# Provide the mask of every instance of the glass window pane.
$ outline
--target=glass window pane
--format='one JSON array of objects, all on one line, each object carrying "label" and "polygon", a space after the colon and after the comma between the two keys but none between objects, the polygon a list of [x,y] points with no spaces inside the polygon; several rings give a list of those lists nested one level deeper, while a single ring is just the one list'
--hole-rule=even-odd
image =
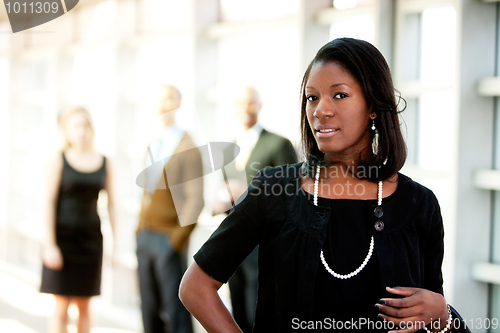
[{"label": "glass window pane", "polygon": [[4,23],[0,23],[0,53],[3,53],[8,51],[9,50],[10,36],[11,28],[8,22],[2,22]]},{"label": "glass window pane", "polygon": [[191,23],[191,16],[190,1],[166,0],[142,0],[142,20],[143,30],[149,32],[164,32],[170,30],[188,28]]},{"label": "glass window pane", "polygon": [[[181,106],[176,115],[176,119],[189,131],[192,127],[188,120],[195,116],[196,109],[193,103],[192,93],[193,61],[192,63],[193,46],[189,38],[181,37],[175,38],[167,38],[157,42],[142,46],[137,52],[135,91],[137,103],[138,121],[137,125],[138,131],[138,140],[144,143],[144,137],[147,141],[153,133],[152,129],[158,130],[159,124],[153,113],[157,106],[157,99],[154,94],[157,90],[159,84],[168,84],[176,86],[180,91],[182,95],[182,101]],[[146,147],[145,143],[142,147]]]},{"label": "glass window pane", "polygon": [[39,93],[44,91],[47,86],[47,82],[48,70],[46,60],[42,59],[37,60],[24,62],[22,68],[22,80],[21,78],[22,85],[20,86],[21,90],[25,93]]},{"label": "glass window pane", "polygon": [[264,19],[272,19],[294,15],[298,13],[299,5],[299,0],[220,0],[221,21],[240,21]]},{"label": "glass window pane", "polygon": [[2,157],[2,163],[0,163],[0,212],[0,224],[2,223],[3,215],[6,210],[3,206],[7,201],[8,175],[8,171],[10,163],[9,156],[9,152],[10,148],[8,144],[9,142],[9,119],[8,115],[9,107],[9,81],[10,73],[9,62],[7,58],[0,58],[0,120],[1,118],[0,127],[0,153]]},{"label": "glass window pane", "polygon": [[341,37],[348,37],[360,39],[365,40],[373,44],[375,40],[375,20],[373,14],[362,14],[364,15],[359,15],[347,17],[331,25],[330,30],[330,39],[333,39]]},{"label": "glass window pane", "polygon": [[400,76],[402,80],[409,81],[418,80],[420,79],[421,55],[421,13],[413,13],[404,16],[402,32],[404,38],[401,38],[402,45],[401,46],[401,61],[402,63]]},{"label": "glass window pane", "polygon": [[[300,78],[297,70],[299,61],[298,42],[296,36],[297,32],[295,28],[285,28],[269,31],[228,37],[221,39],[218,43],[218,89],[216,129],[215,133],[223,136],[218,139],[230,139],[234,137],[238,128],[234,125],[236,121],[235,116],[235,90],[244,85],[251,85],[259,91],[262,102],[262,109],[259,114],[259,122],[267,129],[291,138],[293,143],[298,128],[299,112],[298,114]],[[280,43],[276,43],[279,39]]]},{"label": "glass window pane", "polygon": [[26,151],[30,151],[35,143],[38,143],[45,138],[40,136],[40,128],[43,123],[45,115],[44,108],[40,105],[28,105],[16,108],[16,112],[12,112],[10,116],[11,117],[10,122],[11,128],[13,135],[14,141],[13,143],[17,149],[20,149]]},{"label": "glass window pane", "polygon": [[84,7],[76,12],[77,18],[77,38],[84,41],[93,41],[107,38],[112,36],[113,31],[114,33],[117,6],[115,1],[107,0],[108,1],[103,1],[94,6]]},{"label": "glass window pane", "polygon": [[453,118],[453,93],[441,92],[435,93],[427,93],[422,95],[420,99],[419,121],[420,125],[419,138],[418,147],[419,145],[419,163],[422,168],[432,170],[450,170],[452,166],[453,128],[452,130]]},{"label": "glass window pane", "polygon": [[117,9],[116,32],[118,38],[124,38],[132,35],[138,30],[137,25],[137,14],[139,5],[137,1],[132,0],[122,1],[117,2]]},{"label": "glass window pane", "polygon": [[[493,198],[494,208],[492,216],[491,237],[491,259],[493,263],[500,264],[500,192],[496,190],[493,194]],[[493,285],[490,291],[490,306],[491,304],[490,314],[496,314],[500,313],[500,285]],[[496,147],[497,153],[500,147]],[[492,317],[497,317],[497,315],[493,315]],[[500,128],[496,128],[497,132]]]},{"label": "glass window pane", "polygon": [[93,49],[83,49],[75,53],[74,59],[72,93],[71,103],[87,107],[92,116],[95,128],[95,145],[97,149],[106,153],[113,150],[115,142],[114,132],[115,124],[112,111],[115,107],[115,97],[112,93],[115,85],[115,51],[113,46]]},{"label": "glass window pane", "polygon": [[374,3],[374,0],[334,0],[333,3],[333,7],[340,10],[345,9],[353,8],[358,6],[363,5]]},{"label": "glass window pane", "polygon": [[422,14],[422,50],[421,79],[423,84],[428,85],[434,85],[451,84],[454,82],[455,70],[455,56],[456,12],[453,7],[443,7],[445,8],[427,9]]},{"label": "glass window pane", "polygon": [[[401,123],[401,127],[405,141],[407,145],[408,151],[408,155],[406,163],[410,165],[414,165],[418,163],[418,142],[419,126],[418,107],[419,99],[408,99],[406,109],[400,115]],[[400,102],[403,104],[405,102]],[[400,104],[400,109],[402,106]]]}]

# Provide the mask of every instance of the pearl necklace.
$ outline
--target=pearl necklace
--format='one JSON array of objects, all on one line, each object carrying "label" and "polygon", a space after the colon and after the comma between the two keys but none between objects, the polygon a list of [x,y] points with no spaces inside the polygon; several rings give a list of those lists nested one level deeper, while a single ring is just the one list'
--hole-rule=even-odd
[{"label": "pearl necklace", "polygon": [[[373,253],[374,247],[374,239],[372,235],[369,249],[368,253],[363,262],[356,270],[348,274],[343,275],[337,273],[331,269],[328,265],[326,261],[322,249],[320,254],[320,258],[323,265],[328,272],[335,277],[341,279],[347,279],[352,277],[358,274],[366,265],[370,259]],[[319,182],[320,166],[318,165],[316,170],[314,186],[314,197],[313,202],[315,206],[318,206],[318,192]],[[382,203],[382,195],[383,185],[382,181],[378,181],[378,199],[377,203],[380,207]]]}]

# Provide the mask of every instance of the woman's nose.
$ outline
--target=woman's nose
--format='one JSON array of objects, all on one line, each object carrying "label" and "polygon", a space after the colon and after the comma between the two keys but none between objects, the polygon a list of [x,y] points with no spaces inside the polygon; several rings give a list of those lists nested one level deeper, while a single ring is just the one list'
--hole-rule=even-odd
[{"label": "woman's nose", "polygon": [[335,113],[333,104],[330,100],[326,99],[322,99],[317,105],[317,107],[314,113],[314,116],[318,118],[326,117],[330,117],[334,115]]}]

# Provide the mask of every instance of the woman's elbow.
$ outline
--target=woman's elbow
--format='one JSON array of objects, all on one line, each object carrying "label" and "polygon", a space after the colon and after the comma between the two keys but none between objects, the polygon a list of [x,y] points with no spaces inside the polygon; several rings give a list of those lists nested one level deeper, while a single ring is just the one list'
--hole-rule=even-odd
[{"label": "woman's elbow", "polygon": [[222,284],[209,276],[194,262],[185,273],[181,281],[179,288],[179,298],[186,308],[189,310],[194,307],[204,299],[211,299],[213,295],[217,295],[217,291]]},{"label": "woman's elbow", "polygon": [[187,303],[189,303],[189,293],[192,288],[190,286],[191,282],[189,281],[189,277],[187,277],[185,273],[180,283],[178,296],[181,301],[186,307],[187,309]]},{"label": "woman's elbow", "polygon": [[178,296],[181,301],[188,310],[196,297],[200,295],[198,288],[200,288],[200,272],[201,270],[195,262],[187,270],[182,278],[180,283]]}]

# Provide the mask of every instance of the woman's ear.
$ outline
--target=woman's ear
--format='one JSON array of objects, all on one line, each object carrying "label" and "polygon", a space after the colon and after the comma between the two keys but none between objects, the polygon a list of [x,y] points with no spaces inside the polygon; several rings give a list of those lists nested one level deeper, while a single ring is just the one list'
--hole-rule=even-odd
[{"label": "woman's ear", "polygon": [[372,108],[374,107],[370,106],[370,110],[371,114],[370,115],[370,119],[374,120],[377,116],[376,112],[371,111],[374,109]]}]

